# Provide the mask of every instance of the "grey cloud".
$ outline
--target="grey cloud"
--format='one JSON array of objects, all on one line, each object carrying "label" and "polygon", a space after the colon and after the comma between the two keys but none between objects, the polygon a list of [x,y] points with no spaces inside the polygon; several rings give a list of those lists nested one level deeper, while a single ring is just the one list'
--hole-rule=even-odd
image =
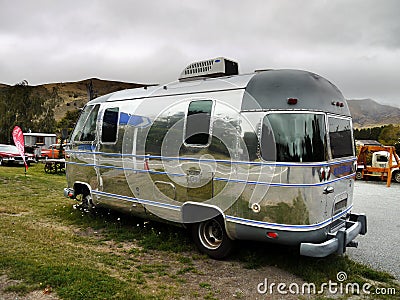
[{"label": "grey cloud", "polygon": [[400,78],[400,25],[397,15],[400,10],[400,2],[393,0],[362,0],[348,1],[344,0],[328,1],[320,0],[298,1],[281,0],[219,1],[181,1],[175,0],[153,1],[106,0],[88,1],[17,0],[12,2],[0,0],[0,54],[2,58],[0,72],[0,82],[12,84],[27,78],[33,85],[53,81],[72,81],[94,76],[114,80],[160,83],[176,80],[182,68],[192,61],[223,55],[239,61],[241,72],[248,72],[261,68],[299,68],[316,72],[335,82],[348,98],[366,97],[370,95],[378,100],[396,101],[392,98],[399,99],[396,78]]}]

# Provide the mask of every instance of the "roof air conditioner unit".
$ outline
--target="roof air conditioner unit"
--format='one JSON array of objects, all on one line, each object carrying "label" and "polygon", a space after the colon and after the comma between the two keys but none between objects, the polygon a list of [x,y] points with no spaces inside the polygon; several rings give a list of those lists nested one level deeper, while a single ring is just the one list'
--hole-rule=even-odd
[{"label": "roof air conditioner unit", "polygon": [[218,58],[206,60],[205,61],[195,62],[186,67],[179,76],[179,80],[182,81],[188,80],[205,77],[217,77],[234,75],[238,75],[238,63],[227,59],[222,57],[218,57]]}]

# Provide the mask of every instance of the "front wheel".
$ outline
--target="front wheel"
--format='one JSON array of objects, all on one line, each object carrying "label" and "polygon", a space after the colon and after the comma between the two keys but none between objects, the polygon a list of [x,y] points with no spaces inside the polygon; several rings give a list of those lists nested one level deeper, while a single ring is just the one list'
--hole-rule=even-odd
[{"label": "front wheel", "polygon": [[218,217],[198,223],[197,223],[192,226],[192,234],[194,242],[200,251],[215,259],[222,259],[228,256],[231,252],[233,248],[233,242],[227,235],[222,217]]},{"label": "front wheel", "polygon": [[400,183],[400,171],[395,172],[393,174],[393,178],[395,182]]},{"label": "front wheel", "polygon": [[362,180],[363,179],[362,172],[363,171],[357,171],[356,174],[356,179],[358,180]]}]

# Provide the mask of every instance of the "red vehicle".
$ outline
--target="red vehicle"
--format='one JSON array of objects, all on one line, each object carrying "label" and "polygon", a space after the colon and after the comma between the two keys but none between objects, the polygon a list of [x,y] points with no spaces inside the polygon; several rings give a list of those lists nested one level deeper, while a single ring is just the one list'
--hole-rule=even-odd
[{"label": "red vehicle", "polygon": [[64,158],[65,156],[65,147],[68,145],[64,144],[63,144],[61,156],[60,158],[60,144],[53,144],[47,149],[42,149],[41,152],[41,158],[49,158],[53,159]]},{"label": "red vehicle", "polygon": [[[6,164],[8,165],[15,164],[19,164],[23,165],[24,164],[22,156],[20,155],[16,146],[12,145],[10,145],[0,144],[0,165]],[[27,154],[26,152],[25,157],[26,163],[29,165],[35,162],[35,159],[33,154]]]}]

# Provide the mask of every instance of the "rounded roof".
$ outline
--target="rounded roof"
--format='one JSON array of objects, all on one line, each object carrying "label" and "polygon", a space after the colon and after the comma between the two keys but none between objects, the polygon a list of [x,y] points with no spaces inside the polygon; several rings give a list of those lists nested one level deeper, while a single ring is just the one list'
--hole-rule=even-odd
[{"label": "rounded roof", "polygon": [[[153,98],[189,94],[193,94],[244,89],[245,93],[242,103],[242,111],[265,110],[287,110],[298,109],[322,111],[341,115],[350,116],[350,112],[347,104],[340,90],[328,80],[316,74],[301,70],[283,69],[281,70],[267,70],[249,74],[212,78],[199,78],[195,80],[185,81],[176,81],[168,84],[142,88],[124,90],[112,93],[95,99],[88,103],[92,104],[106,102]],[[293,105],[288,104],[288,98],[297,98],[297,104]]]},{"label": "rounded roof", "polygon": [[[328,80],[316,74],[306,71],[289,69],[287,70],[271,70],[257,73],[249,82],[246,88],[246,92],[242,104],[242,111],[263,110],[277,110],[281,109],[285,110],[298,109],[323,111],[343,115],[350,116],[350,112],[347,104],[340,90]],[[290,98],[298,99],[296,104],[287,104]]]}]

